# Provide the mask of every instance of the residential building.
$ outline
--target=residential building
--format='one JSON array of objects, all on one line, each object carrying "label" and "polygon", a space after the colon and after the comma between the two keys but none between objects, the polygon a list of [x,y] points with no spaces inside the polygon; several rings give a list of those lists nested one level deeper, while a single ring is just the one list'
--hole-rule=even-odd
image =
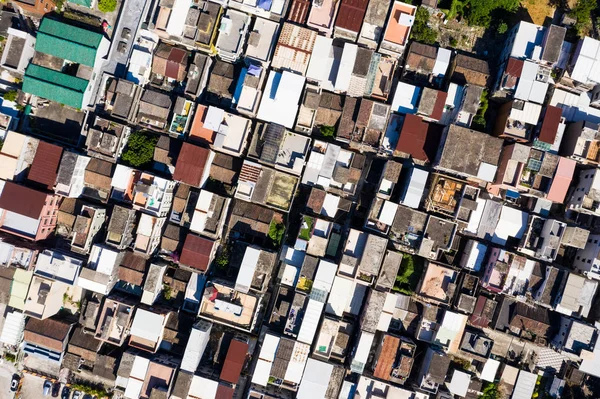
[{"label": "residential building", "polygon": [[[293,127],[298,111],[298,105],[305,81],[305,77],[286,71],[278,72],[270,70],[264,92],[270,94],[267,96],[263,96],[258,109],[257,118],[269,122],[280,124],[290,129]],[[273,68],[275,63],[276,58],[273,59]],[[294,27],[300,29],[306,29],[304,28]],[[277,55],[277,47],[275,53]],[[288,50],[286,47],[282,47]]]},{"label": "residential building", "polygon": [[127,299],[117,296],[112,296],[105,299],[101,310],[96,329],[94,333],[95,338],[99,340],[119,347],[123,345],[128,335],[134,308],[134,305]]},{"label": "residential building", "polygon": [[393,4],[387,21],[385,31],[379,49],[380,52],[396,57],[400,57],[404,53],[405,47],[409,40],[410,34],[415,18],[417,7],[395,0]]},{"label": "residential building", "polygon": [[382,0],[380,1],[370,1],[367,6],[362,24],[362,28],[358,37],[358,43],[365,45],[369,48],[376,49],[380,42],[386,21],[387,14],[391,4],[391,0]]},{"label": "residential building", "polygon": [[71,243],[71,251],[81,254],[88,254],[92,245],[96,241],[98,233],[99,233],[106,219],[106,210],[97,206],[87,205],[82,205],[80,212],[76,217],[73,227],[73,231]]},{"label": "residential building", "polygon": [[40,320],[33,318],[29,318],[25,325],[23,340],[24,342],[23,351],[29,355],[38,357],[47,361],[60,363],[67,347],[69,337],[72,327],[69,323],[55,319]]},{"label": "residential building", "polygon": [[8,181],[0,181],[0,230],[30,240],[37,241],[46,239],[51,235],[55,229],[57,222],[57,214],[59,207],[60,197],[52,194],[48,194]]},{"label": "residential building", "polygon": [[[43,18],[37,33],[35,48],[36,52],[49,56],[43,59],[62,59],[61,68],[64,62],[69,62],[77,67],[77,76],[72,76],[56,69],[55,63],[49,62],[45,65],[41,65],[30,63],[25,72],[22,91],[78,109],[81,109],[93,104],[92,99],[92,88],[98,75],[102,59],[107,55],[110,43],[102,34],[77,27],[49,18]],[[70,37],[74,40],[66,40]]]},{"label": "residential building", "polygon": [[306,137],[287,130],[283,126],[271,123],[257,123],[255,129],[248,153],[251,157],[257,158],[259,162],[275,168],[298,176],[302,173],[306,160],[307,153],[309,149],[310,139]]},{"label": "residential building", "polygon": [[118,205],[114,205],[112,211],[107,229],[106,244],[115,246],[117,249],[122,250],[128,247],[133,240],[133,230],[136,223],[136,212],[132,209],[128,209]]},{"label": "residential building", "polygon": [[84,188],[84,179],[85,171],[91,159],[88,157],[74,153],[66,150],[63,154],[56,179],[56,184],[54,190],[56,194],[71,198],[78,198],[83,194]]},{"label": "residential building", "polygon": [[0,66],[14,73],[21,75],[25,74],[25,69],[32,59],[35,53],[35,37],[28,32],[10,27],[8,30],[8,36],[6,40],[5,49],[0,60]]},{"label": "residential building", "polygon": [[185,80],[190,53],[183,49],[169,45],[165,43],[159,43],[154,54],[152,65],[153,81],[158,81],[160,85],[165,79],[169,81],[183,82]]},{"label": "residential building", "polygon": [[233,9],[227,9],[221,19],[221,25],[219,29],[219,33],[216,44],[217,53],[222,60],[234,63],[240,58],[243,50],[251,18],[246,14]]},{"label": "residential building", "polygon": [[131,324],[129,340],[128,341],[129,345],[135,348],[150,352],[151,353],[156,353],[162,340],[165,327],[170,314],[163,314],[139,308],[136,311]]},{"label": "residential building", "polygon": [[286,212],[290,209],[298,181],[297,177],[269,168],[263,166],[259,164],[245,160],[241,170],[235,195],[236,198],[275,208]]},{"label": "residential building", "polygon": [[105,295],[109,293],[117,282],[118,278],[118,266],[124,254],[104,245],[95,244],[91,250],[89,259],[86,267],[82,269],[77,284],[82,288]]},{"label": "residential building", "polygon": [[[290,70],[305,75],[317,36],[317,32],[313,30],[284,22],[281,28],[281,30],[275,50],[271,66],[276,69]],[[272,71],[270,75],[275,74]],[[271,91],[266,89],[266,92]]]}]

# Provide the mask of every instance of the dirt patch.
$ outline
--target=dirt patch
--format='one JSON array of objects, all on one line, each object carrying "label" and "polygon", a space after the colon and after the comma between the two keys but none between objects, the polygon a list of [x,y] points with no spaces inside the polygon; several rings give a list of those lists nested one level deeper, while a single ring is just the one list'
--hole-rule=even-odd
[{"label": "dirt patch", "polygon": [[533,23],[539,25],[544,25],[547,19],[548,18],[552,19],[556,10],[555,7],[551,6],[548,1],[534,0],[524,0],[520,3],[524,9],[526,9]]}]

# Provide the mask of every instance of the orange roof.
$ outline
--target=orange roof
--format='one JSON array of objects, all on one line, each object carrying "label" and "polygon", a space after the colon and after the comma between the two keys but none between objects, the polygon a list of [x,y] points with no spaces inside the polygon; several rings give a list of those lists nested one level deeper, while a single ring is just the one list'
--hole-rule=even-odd
[{"label": "orange roof", "polygon": [[564,202],[565,197],[568,191],[575,170],[576,162],[573,160],[561,157],[559,161],[557,169],[549,191],[547,197],[548,200],[560,203]]},{"label": "orange roof", "polygon": [[211,130],[204,127],[204,122],[205,118],[208,108],[200,104],[197,108],[191,128],[190,133],[190,138],[209,144],[213,144],[215,133]]},{"label": "orange roof", "polygon": [[401,14],[415,15],[416,7],[400,2],[395,2],[393,7],[385,34],[384,40],[401,45],[403,45],[407,42],[411,27],[409,26],[400,24]]},{"label": "orange roof", "polygon": [[378,359],[376,368],[373,375],[377,378],[385,380],[389,380],[390,375],[395,361],[398,349],[400,345],[400,339],[396,337],[389,335],[384,336],[384,340],[380,354]]}]

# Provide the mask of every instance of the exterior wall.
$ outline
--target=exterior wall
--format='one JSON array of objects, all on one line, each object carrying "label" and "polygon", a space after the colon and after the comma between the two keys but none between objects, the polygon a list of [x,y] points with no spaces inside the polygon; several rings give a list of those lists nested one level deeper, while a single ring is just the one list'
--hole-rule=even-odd
[{"label": "exterior wall", "polygon": [[47,196],[46,204],[43,208],[41,213],[40,222],[37,233],[35,239],[36,241],[43,240],[47,238],[54,232],[57,222],[57,215],[59,208],[60,196],[52,195]]},{"label": "exterior wall", "polygon": [[600,235],[590,235],[584,249],[577,251],[577,254],[573,261],[573,266],[590,277],[596,278],[600,278],[600,262],[597,258],[600,251]]}]

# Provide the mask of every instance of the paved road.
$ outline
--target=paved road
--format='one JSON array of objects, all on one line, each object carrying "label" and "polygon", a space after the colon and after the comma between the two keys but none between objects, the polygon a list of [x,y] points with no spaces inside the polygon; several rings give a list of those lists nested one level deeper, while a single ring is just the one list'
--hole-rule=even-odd
[{"label": "paved road", "polygon": [[10,384],[12,377],[16,370],[12,363],[7,362],[1,359],[0,360],[0,399],[10,399],[14,398],[14,394],[9,390]]}]

